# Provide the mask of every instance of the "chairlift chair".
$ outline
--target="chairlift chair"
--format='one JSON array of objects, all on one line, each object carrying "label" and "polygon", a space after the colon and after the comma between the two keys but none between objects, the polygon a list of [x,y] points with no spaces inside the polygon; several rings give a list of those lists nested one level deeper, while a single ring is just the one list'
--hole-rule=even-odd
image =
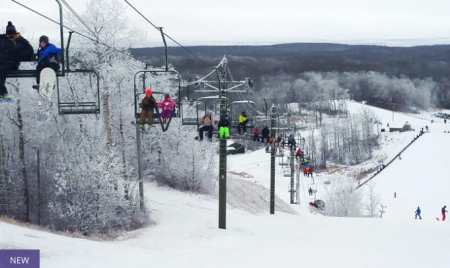
[{"label": "chairlift chair", "polygon": [[[178,96],[180,95],[181,85],[181,77],[178,72],[172,69],[166,69],[147,69],[141,70],[135,73],[134,78],[135,103],[135,117],[137,124],[139,119],[140,113],[140,109],[139,104],[142,98],[141,96],[145,95],[145,91],[147,87],[146,84],[146,74],[156,75],[161,74],[172,74],[176,76],[175,80],[178,82]],[[155,111],[153,115],[153,123],[160,123],[163,132],[167,131],[170,125],[171,120],[175,117],[179,117],[179,114],[176,113],[176,111],[172,111],[172,114],[168,121],[164,124],[160,117],[159,109],[155,106]],[[152,90],[152,94],[157,97],[162,95],[161,101],[163,100],[166,93],[156,90]],[[143,89],[139,90],[137,84],[137,79],[139,79],[139,75],[142,75],[142,88]],[[177,104],[179,111],[180,107],[180,103],[179,98],[175,98],[179,101]]]},{"label": "chairlift chair", "polygon": [[[55,87],[57,92],[58,106],[58,110],[59,114],[96,114],[100,113],[99,77],[95,70],[87,69],[79,69],[71,70],[69,66],[69,49],[71,37],[73,32],[69,32],[69,36],[66,49],[64,46],[64,37],[63,30],[64,26],[63,21],[63,14],[61,2],[56,0],[59,6],[59,11],[60,41],[61,45],[60,68],[56,73],[56,78],[57,76]],[[65,77],[69,73],[84,73],[97,75],[97,83],[92,87],[96,87],[96,91],[97,98],[92,101],[61,101],[61,93],[59,83],[59,77]],[[36,78],[36,69],[20,69],[13,71],[7,75],[7,78]],[[37,55],[33,54],[30,58],[23,60],[23,62],[37,62]]]}]

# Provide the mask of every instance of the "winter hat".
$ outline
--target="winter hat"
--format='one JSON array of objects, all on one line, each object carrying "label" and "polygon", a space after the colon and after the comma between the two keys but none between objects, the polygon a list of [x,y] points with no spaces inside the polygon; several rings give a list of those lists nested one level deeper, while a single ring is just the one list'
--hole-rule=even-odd
[{"label": "winter hat", "polygon": [[46,36],[44,35],[39,38],[39,43],[43,42],[47,44],[49,43],[49,38]]},{"label": "winter hat", "polygon": [[147,95],[151,95],[152,93],[151,89],[147,89],[145,93]]},{"label": "winter hat", "polygon": [[17,32],[15,26],[11,23],[13,22],[9,21],[7,26],[6,29],[6,34],[12,35],[13,34],[17,34]]}]

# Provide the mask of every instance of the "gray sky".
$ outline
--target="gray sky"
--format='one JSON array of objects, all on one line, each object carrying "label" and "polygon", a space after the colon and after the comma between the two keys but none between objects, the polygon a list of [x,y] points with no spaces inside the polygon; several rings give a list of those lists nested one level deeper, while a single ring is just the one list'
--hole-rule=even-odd
[{"label": "gray sky", "polygon": [[[450,44],[450,0],[296,0],[161,0],[157,1],[147,0],[127,0],[156,25],[163,27],[165,32],[183,45],[271,44],[297,42],[329,42],[378,44],[393,45]],[[58,36],[58,27],[9,0],[0,0],[0,32],[4,32],[8,20],[12,21],[19,31],[30,39],[37,38],[41,35]],[[127,9],[127,13],[133,24],[148,31],[149,41],[139,46],[162,46],[161,35],[124,1],[119,0]],[[54,19],[58,19],[58,4],[52,0],[17,0],[18,2],[37,10]],[[80,15],[84,12],[87,0],[66,0]]]}]

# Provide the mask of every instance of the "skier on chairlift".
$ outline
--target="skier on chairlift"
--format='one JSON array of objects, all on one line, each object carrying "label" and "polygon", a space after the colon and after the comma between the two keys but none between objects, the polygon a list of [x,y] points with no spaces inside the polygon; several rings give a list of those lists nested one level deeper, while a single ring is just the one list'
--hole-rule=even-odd
[{"label": "skier on chairlift", "polygon": [[218,123],[219,133],[219,138],[221,139],[225,139],[229,138],[229,129],[230,123],[227,116],[225,115],[221,115],[221,118]]},{"label": "skier on chairlift", "polygon": [[171,98],[169,94],[165,94],[165,98],[160,104],[159,102],[157,106],[162,109],[160,116],[163,121],[163,124],[167,124],[166,123],[170,118],[172,114],[172,112],[177,106],[177,105]]},{"label": "skier on chairlift", "polygon": [[142,100],[140,104],[141,111],[139,119],[139,123],[141,130],[144,130],[144,125],[146,117],[147,119],[148,126],[149,130],[152,126],[153,122],[153,116],[154,110],[157,105],[156,101],[153,96],[152,93],[151,89],[147,89],[145,93],[145,97]]},{"label": "skier on chairlift", "polygon": [[33,55],[33,48],[25,38],[21,36],[20,32],[17,32],[15,27],[9,20],[6,30],[6,34],[0,34],[0,99],[4,99],[8,98],[8,93],[7,89],[5,85],[7,75],[13,71],[18,69],[20,65],[20,62],[29,58]]},{"label": "skier on chairlift", "polygon": [[241,134],[241,128],[242,128],[244,135],[246,132],[246,127],[248,120],[248,118],[244,110],[240,116],[239,115],[238,130],[238,134]]},{"label": "skier on chairlift", "polygon": [[49,68],[53,69],[56,73],[60,68],[60,62],[59,57],[61,54],[61,49],[50,43],[49,42],[49,38],[44,35],[39,38],[39,47],[37,52],[38,62],[36,69],[36,83],[38,84],[32,86],[33,89],[39,90],[40,76],[41,71],[45,68]]}]

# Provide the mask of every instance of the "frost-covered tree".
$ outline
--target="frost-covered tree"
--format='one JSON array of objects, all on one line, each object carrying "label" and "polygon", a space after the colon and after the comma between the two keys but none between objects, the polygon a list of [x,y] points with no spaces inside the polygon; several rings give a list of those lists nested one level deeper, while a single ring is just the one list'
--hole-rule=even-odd
[{"label": "frost-covered tree", "polygon": [[375,189],[376,183],[372,181],[370,181],[364,186],[368,187],[364,190],[366,190],[366,200],[364,206],[364,208],[366,212],[369,217],[375,217],[375,212],[377,211],[377,207],[381,204],[381,197],[376,193]]},{"label": "frost-covered tree", "polygon": [[325,206],[325,214],[330,216],[339,217],[362,217],[362,195],[360,191],[354,189],[354,181],[349,178],[337,178],[330,184],[325,186],[325,192],[324,196]]}]

